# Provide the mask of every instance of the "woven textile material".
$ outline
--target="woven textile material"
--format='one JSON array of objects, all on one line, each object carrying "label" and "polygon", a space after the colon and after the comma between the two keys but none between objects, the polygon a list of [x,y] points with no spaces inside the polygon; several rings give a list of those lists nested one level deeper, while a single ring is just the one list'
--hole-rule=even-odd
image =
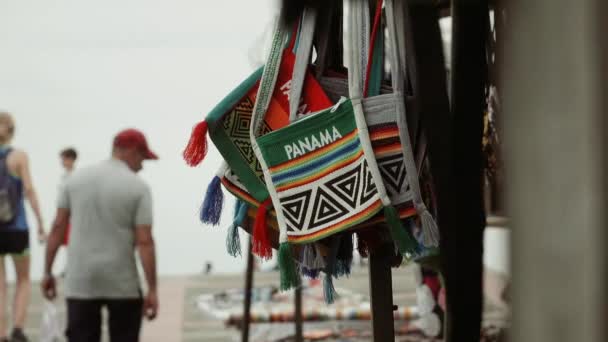
[{"label": "woven textile material", "polygon": [[[251,116],[259,84],[256,84],[234,108],[222,120],[222,126],[225,133],[233,143],[240,155],[246,162],[249,167],[262,182],[264,181],[261,167],[251,147],[251,142],[249,138],[249,126],[251,123]],[[273,114],[266,116],[261,129],[263,133],[268,133],[275,129],[285,126],[288,122],[288,115],[278,101],[272,99],[269,108],[269,112]]]},{"label": "woven textile material", "polygon": [[[212,110],[206,119],[209,123],[209,132],[212,140],[230,167],[238,177],[245,191],[259,203],[269,196],[264,181],[262,169],[252,149],[249,133],[252,113],[263,69],[259,69],[245,80]],[[295,58],[291,50],[286,49],[283,54],[276,86],[267,111],[261,126],[262,133],[267,133],[285,126],[289,123],[289,104],[288,95],[291,83]],[[326,108],[332,104],[310,72],[307,72],[305,78],[305,94],[298,112],[304,114]],[[248,202],[246,197],[236,196]]]},{"label": "woven textile material", "polygon": [[279,130],[260,137],[258,141],[262,154],[268,165],[272,181],[276,188],[282,211],[286,219],[288,241],[292,243],[308,243],[336,233],[359,223],[366,221],[382,209],[382,204],[367,163],[364,156],[362,144],[355,121],[353,107],[348,99],[336,108],[317,113]]},{"label": "woven textile material", "polygon": [[[392,203],[397,207],[400,218],[405,219],[416,215],[412,194],[409,184],[403,154],[403,146],[400,140],[399,127],[397,123],[396,104],[398,100],[390,87],[383,87],[381,95],[363,99],[365,117],[374,154],[385,186]],[[347,94],[348,86],[345,79],[341,77],[324,77],[319,81],[330,98],[338,98]],[[379,215],[371,221],[375,223],[383,222],[383,216]]]},{"label": "woven textile material", "polygon": [[392,93],[371,97],[363,100],[363,104],[365,113],[365,119],[369,129],[371,142],[379,169],[385,186],[392,203],[397,205],[408,203],[414,208],[413,197],[408,181],[403,152],[404,148],[400,139],[400,128],[397,122],[397,102],[402,94],[396,93]]},{"label": "woven textile material", "polygon": [[232,194],[236,197],[244,201],[249,205],[259,208],[260,202],[258,201],[249,194],[246,188],[238,178],[232,169],[227,169],[224,175],[221,179],[222,185]]}]

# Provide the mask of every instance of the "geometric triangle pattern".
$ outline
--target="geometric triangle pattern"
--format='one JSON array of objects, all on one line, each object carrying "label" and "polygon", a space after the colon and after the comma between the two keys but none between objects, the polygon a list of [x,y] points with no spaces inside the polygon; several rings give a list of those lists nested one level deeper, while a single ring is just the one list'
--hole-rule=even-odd
[{"label": "geometric triangle pattern", "polygon": [[[337,230],[351,224],[348,219],[368,210],[372,207],[376,210],[378,203],[378,192],[364,156],[360,156],[342,171],[328,174],[314,182],[287,190],[278,192],[281,210],[289,236],[305,239],[312,237],[315,232],[324,231],[329,228]],[[288,196],[284,191],[289,191]]]},{"label": "geometric triangle pattern", "polygon": [[[399,153],[394,155],[377,159],[378,166],[389,196],[400,194],[405,190],[407,190],[406,177],[406,171],[402,153]],[[406,185],[406,189],[402,188]]]},{"label": "geometric triangle pattern", "polygon": [[309,229],[314,229],[348,214],[349,210],[338,202],[331,194],[327,192],[320,186],[317,190],[313,204],[312,212]]},{"label": "geometric triangle pattern", "polygon": [[[249,129],[251,124],[251,119],[254,102],[248,95],[239,102],[231,112],[224,116],[223,121],[223,126],[225,131],[232,141],[234,145],[240,153],[244,160],[248,163],[250,167],[262,182],[264,182],[263,172],[261,166],[252,149],[249,133]],[[261,134],[265,134],[272,131],[269,125],[263,120],[261,130]]]},{"label": "geometric triangle pattern", "polygon": [[282,210],[287,222],[288,231],[299,231],[301,228],[306,226],[305,223],[307,209],[311,198],[312,190],[308,190],[297,194],[282,198],[280,199]]},{"label": "geometric triangle pattern", "polygon": [[333,179],[325,183],[325,187],[349,205],[351,209],[355,209],[357,206],[357,202],[361,180],[362,167],[360,163],[357,167],[340,176]]},{"label": "geometric triangle pattern", "polygon": [[371,171],[368,166],[366,159],[364,162],[362,173],[363,177],[362,178],[362,187],[360,200],[359,205],[366,203],[370,198],[377,194],[377,189]]}]

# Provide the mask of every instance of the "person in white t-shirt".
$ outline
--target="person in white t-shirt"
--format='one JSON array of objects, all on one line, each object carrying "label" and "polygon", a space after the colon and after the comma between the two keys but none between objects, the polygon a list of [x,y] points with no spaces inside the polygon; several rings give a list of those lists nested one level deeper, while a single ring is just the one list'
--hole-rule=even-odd
[{"label": "person in white t-shirt", "polygon": [[[69,148],[63,149],[60,153],[61,164],[65,171],[63,175],[60,184],[60,188],[70,175],[71,175],[75,168],[75,164],[78,156],[77,152],[74,148],[70,147]],[[67,246],[69,241],[70,225],[68,225],[63,241],[63,246]]]}]

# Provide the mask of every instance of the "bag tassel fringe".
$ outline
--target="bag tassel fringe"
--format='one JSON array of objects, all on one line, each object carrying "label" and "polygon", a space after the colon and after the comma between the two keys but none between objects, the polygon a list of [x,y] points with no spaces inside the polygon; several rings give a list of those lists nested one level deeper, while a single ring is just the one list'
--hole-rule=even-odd
[{"label": "bag tassel fringe", "polygon": [[208,131],[208,125],[206,121],[202,121],[195,126],[192,131],[191,136],[187,145],[183,152],[183,157],[187,164],[193,167],[198,165],[202,162],[206,155],[208,149],[206,136]]},{"label": "bag tassel fringe", "polygon": [[296,287],[299,285],[299,277],[293,257],[290,244],[287,242],[282,242],[279,247],[278,258],[278,262],[280,273],[280,291],[286,291]]},{"label": "bag tassel fringe", "polygon": [[269,239],[267,229],[267,222],[266,217],[267,211],[267,207],[272,203],[270,198],[269,198],[262,202],[257,211],[256,216],[254,223],[253,234],[253,238],[252,253],[265,260],[269,260],[272,256],[272,250]]},{"label": "bag tassel fringe", "polygon": [[216,175],[211,181],[208,186],[204,200],[202,206],[201,205],[200,219],[202,223],[209,224],[216,226],[218,225],[220,220],[223,207],[223,203],[224,199],[223,192],[221,188],[221,182],[220,177]]},{"label": "bag tassel fringe", "polygon": [[417,244],[415,240],[411,237],[409,233],[402,225],[400,218],[396,209],[392,206],[385,206],[384,211],[385,219],[390,231],[393,240],[397,246],[399,251],[403,256],[407,258],[411,255],[416,253],[417,248]]},{"label": "bag tassel fringe", "polygon": [[243,222],[247,214],[248,206],[244,201],[236,200],[234,220],[231,226],[229,227],[226,239],[226,246],[228,254],[234,257],[242,255],[239,232],[238,228]]}]

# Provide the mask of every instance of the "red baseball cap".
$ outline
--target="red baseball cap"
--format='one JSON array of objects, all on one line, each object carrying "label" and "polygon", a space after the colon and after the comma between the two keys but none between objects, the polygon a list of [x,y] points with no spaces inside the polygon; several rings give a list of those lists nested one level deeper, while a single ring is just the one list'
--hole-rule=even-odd
[{"label": "red baseball cap", "polygon": [[125,148],[129,148],[133,147],[143,151],[145,155],[145,159],[157,160],[158,156],[153,152],[149,149],[147,141],[144,135],[141,131],[134,129],[127,129],[120,132],[116,135],[114,139],[113,146],[118,147]]}]

